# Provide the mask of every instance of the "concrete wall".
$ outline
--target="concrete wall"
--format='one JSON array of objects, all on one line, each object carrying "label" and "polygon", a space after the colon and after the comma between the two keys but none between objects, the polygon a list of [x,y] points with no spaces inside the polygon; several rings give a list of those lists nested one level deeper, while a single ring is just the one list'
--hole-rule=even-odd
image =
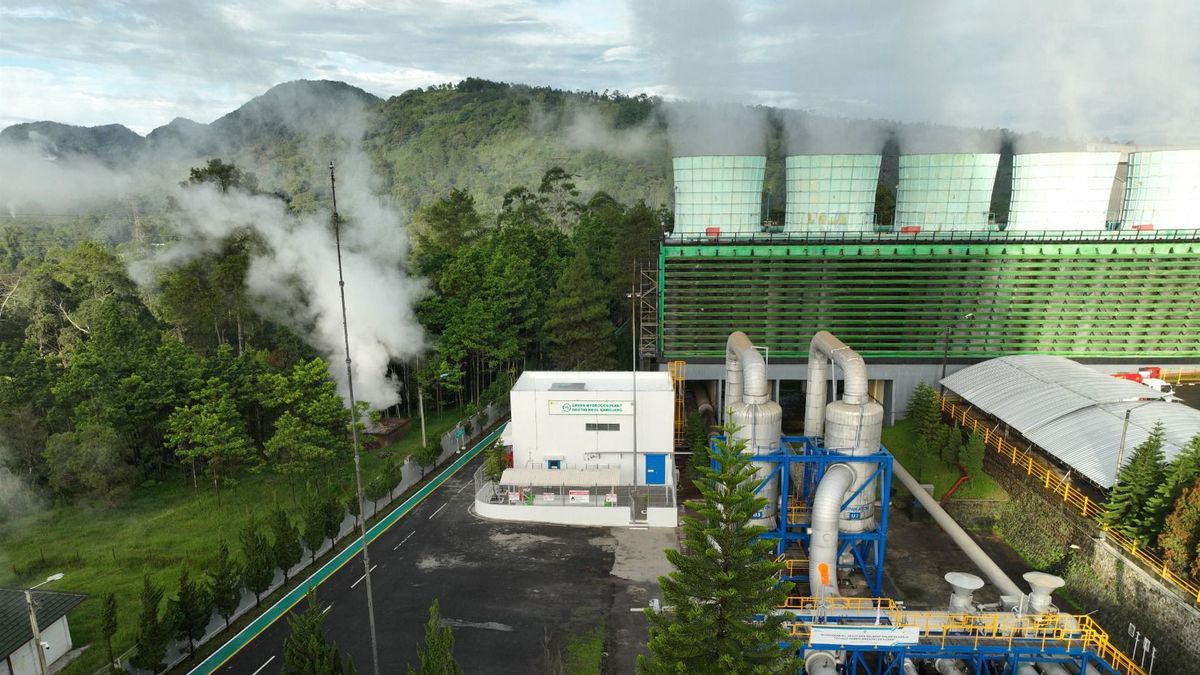
[{"label": "concrete wall", "polygon": [[[67,617],[65,616],[49,626],[40,628],[42,640],[49,643],[50,647],[45,653],[48,666],[66,654],[72,647],[71,639]],[[39,671],[39,666],[34,644],[31,640],[10,655],[9,660],[12,666],[12,675],[37,675]]]},{"label": "concrete wall", "polygon": [[[598,390],[594,391],[564,391],[514,390],[510,395],[512,414],[512,436],[515,468],[547,468],[547,460],[562,460],[562,468],[584,468],[588,466],[608,466],[620,468],[622,485],[644,484],[645,459],[638,456],[636,482],[634,462],[634,430],[637,434],[636,449],[638,455],[667,454],[666,480],[670,482],[675,470],[670,458],[673,451],[673,393],[669,388],[636,392],[636,401],[631,391]],[[624,402],[619,412],[611,414],[569,414],[563,412],[563,404],[580,401]],[[618,424],[620,429],[612,431],[588,431],[585,425],[589,424]]]},{"label": "concrete wall", "polygon": [[1195,673],[1195,664],[1200,663],[1200,609],[1180,592],[1166,585],[1101,539],[1097,529],[1052,495],[993,453],[988,453],[986,469],[1011,494],[1012,500],[1000,517],[999,532],[1027,560],[1038,561],[1046,570],[1065,577],[1067,584],[1060,596],[1072,602],[1082,612],[1097,611],[1093,616],[1122,650],[1131,654],[1132,638],[1127,636],[1128,624],[1133,623],[1157,650],[1155,668],[1156,673]]}]

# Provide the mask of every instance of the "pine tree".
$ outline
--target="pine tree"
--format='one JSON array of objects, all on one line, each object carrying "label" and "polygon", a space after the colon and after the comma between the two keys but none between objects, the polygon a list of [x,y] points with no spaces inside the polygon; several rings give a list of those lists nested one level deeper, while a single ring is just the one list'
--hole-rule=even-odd
[{"label": "pine tree", "polygon": [[928,443],[936,442],[941,426],[941,414],[936,392],[933,387],[924,382],[920,382],[914,390],[907,413],[907,419],[911,420],[915,432]]},{"label": "pine tree", "polygon": [[[650,627],[649,656],[639,656],[638,671],[647,674],[670,673],[780,673],[797,671],[792,656],[779,645],[787,639],[782,616],[771,611],[785,599],[792,584],[777,581],[782,566],[773,560],[773,543],[760,537],[766,528],[749,524],[754,515],[766,506],[766,500],[754,493],[757,486],[756,469],[745,454],[746,442],[718,441],[712,455],[719,468],[701,467],[698,483],[703,499],[688,502],[695,514],[684,518],[682,551],[668,550],[665,555],[676,570],[659,579],[668,610],[661,614],[647,611]],[[726,439],[732,438],[735,428],[731,423],[724,428]],[[766,616],[760,623],[753,619],[758,615]]]},{"label": "pine tree", "polygon": [[1110,491],[1103,520],[1119,532],[1131,537],[1136,536],[1137,525],[1145,510],[1147,502],[1162,481],[1164,469],[1164,456],[1163,452],[1164,430],[1162,423],[1158,422],[1154,426],[1149,437],[1135,448],[1129,463],[1118,473],[1118,482]]},{"label": "pine tree", "polygon": [[982,434],[977,430],[972,432],[966,445],[962,447],[959,456],[959,461],[972,479],[983,474],[983,469],[986,450],[986,445]]},{"label": "pine tree", "polygon": [[1183,491],[1177,499],[1171,513],[1166,517],[1162,534],[1158,538],[1158,544],[1164,553],[1164,559],[1171,570],[1180,575],[1200,578],[1200,477],[1194,483]]},{"label": "pine tree", "polygon": [[1183,490],[1200,477],[1200,434],[1197,434],[1184,446],[1176,457],[1166,468],[1163,481],[1157,486],[1153,495],[1148,499],[1136,525],[1136,537],[1142,545],[1150,545],[1157,540],[1164,527],[1164,521],[1174,506]]},{"label": "pine tree", "polygon": [[179,588],[175,599],[172,603],[172,615],[176,638],[187,641],[190,655],[194,650],[194,641],[202,637],[211,615],[211,607],[203,588],[191,580],[186,566],[180,573]]},{"label": "pine tree", "polygon": [[168,627],[160,616],[159,607],[163,597],[163,589],[153,584],[148,575],[145,575],[141,598],[142,607],[138,632],[135,639],[135,650],[129,661],[135,668],[156,672],[162,667],[169,635]]},{"label": "pine tree", "polygon": [[335,494],[331,493],[323,500],[322,519],[324,537],[330,540],[331,544],[336,544],[336,538],[339,533],[344,516],[346,512],[342,503]]},{"label": "pine tree", "polygon": [[580,250],[562,271],[547,306],[547,317],[545,328],[551,361],[559,370],[610,370],[615,364],[612,323],[608,319],[607,297],[603,286],[593,275],[591,262],[585,251]]},{"label": "pine tree", "polygon": [[686,478],[690,483],[700,476],[698,466],[709,466],[708,436],[703,420],[698,413],[693,413],[685,419],[684,437],[691,455],[686,466]]},{"label": "pine tree", "polygon": [[256,607],[261,605],[261,594],[268,589],[274,578],[275,566],[272,556],[271,544],[261,532],[257,521],[251,521],[245,526],[240,535],[243,556],[242,575],[242,584],[256,596]]},{"label": "pine tree", "polygon": [[272,557],[276,567],[283,572],[285,585],[287,583],[289,570],[303,558],[303,548],[301,544],[299,531],[282,508],[277,508],[272,515],[271,526],[273,540],[272,545]]},{"label": "pine tree", "polygon": [[101,613],[101,635],[105,642],[110,672],[113,672],[115,660],[112,644],[112,640],[118,628],[118,619],[116,598],[114,593],[109,593],[105,595]]},{"label": "pine tree", "polygon": [[453,657],[454,637],[451,628],[441,625],[439,601],[434,600],[429,609],[429,619],[425,627],[424,645],[418,648],[420,669],[408,668],[408,675],[462,675],[463,671]]},{"label": "pine tree", "polygon": [[303,505],[304,515],[304,526],[301,533],[304,544],[309,549],[311,560],[315,563],[316,556],[325,539],[324,513],[325,511],[324,502],[319,495],[313,492],[308,492],[305,496],[305,501]]},{"label": "pine tree", "polygon": [[215,567],[209,572],[208,587],[208,594],[216,611],[224,620],[227,629],[231,618],[240,603],[241,595],[241,572],[237,563],[231,557],[227,544],[222,540],[219,545],[217,561]]},{"label": "pine tree", "polygon": [[284,656],[281,672],[285,675],[352,675],[355,671],[353,664],[348,658],[344,663],[336,646],[327,642],[323,630],[323,613],[316,599],[316,594],[314,590],[309,592],[307,606],[303,613],[292,613],[288,620],[291,633],[285,640],[283,648]]},{"label": "pine tree", "polygon": [[962,437],[961,428],[957,426],[943,426],[941,428],[938,447],[941,460],[945,463],[952,466],[957,462],[962,444]]}]

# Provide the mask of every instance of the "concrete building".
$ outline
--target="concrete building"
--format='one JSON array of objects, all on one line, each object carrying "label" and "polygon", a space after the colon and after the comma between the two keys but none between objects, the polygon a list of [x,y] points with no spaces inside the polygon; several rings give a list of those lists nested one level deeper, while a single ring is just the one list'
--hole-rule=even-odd
[{"label": "concrete building", "polygon": [[[674,484],[673,447],[673,389],[667,372],[534,372],[524,372],[510,393],[512,422],[509,427],[513,456],[513,468],[524,472],[581,471],[602,471],[615,477],[620,485],[670,485]],[[544,478],[557,482],[554,475],[547,473]]]},{"label": "concrete building", "polygon": [[67,617],[67,613],[87,597],[80,594],[43,591],[32,592],[42,645],[35,645],[24,590],[0,589],[0,654],[4,655],[0,663],[0,675],[37,675],[39,671],[38,650],[44,651],[46,665],[51,666],[72,649],[72,641]]}]

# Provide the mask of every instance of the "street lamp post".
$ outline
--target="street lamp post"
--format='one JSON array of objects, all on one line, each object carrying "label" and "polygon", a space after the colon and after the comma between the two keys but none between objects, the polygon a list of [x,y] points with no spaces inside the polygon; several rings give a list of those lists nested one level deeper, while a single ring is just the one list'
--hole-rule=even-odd
[{"label": "street lamp post", "polygon": [[24,591],[28,612],[31,630],[34,642],[34,648],[37,655],[40,675],[47,675],[48,671],[45,654],[45,649],[43,648],[39,628],[36,617],[36,612],[32,596],[32,591],[46,584],[62,579],[65,575],[62,573],[57,573],[50,576],[44,581],[36,585],[29,588]]},{"label": "street lamp post", "polygon": [[631,302],[631,362],[633,381],[633,390],[631,395],[633,410],[632,440],[633,456],[633,486],[638,485],[638,473],[637,404],[636,400],[638,363],[637,358],[637,347],[638,339],[636,323],[636,308],[637,300],[640,296],[636,291],[636,266],[634,280],[631,284],[631,290],[627,295]]}]

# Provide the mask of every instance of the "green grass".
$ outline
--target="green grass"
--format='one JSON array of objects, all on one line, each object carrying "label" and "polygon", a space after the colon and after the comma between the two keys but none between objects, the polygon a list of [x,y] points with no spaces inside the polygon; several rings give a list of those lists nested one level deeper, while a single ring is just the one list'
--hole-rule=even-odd
[{"label": "green grass", "polygon": [[[934,497],[940,499],[960,477],[960,471],[956,466],[948,464],[935,454],[926,452],[923,441],[917,435],[910,422],[905,420],[883,430],[883,443],[909,472],[922,483],[932,483],[934,487]],[[1008,495],[990,476],[984,474],[972,478],[969,482],[959,487],[951,499],[1006,499]]]},{"label": "green grass", "polygon": [[[212,563],[219,540],[225,539],[236,556],[238,531],[252,518],[264,519],[278,505],[293,510],[292,486],[287,478],[267,472],[241,476],[236,484],[222,487],[219,495],[201,480],[199,491],[193,489],[190,477],[183,476],[161,483],[139,487],[127,502],[117,507],[82,505],[58,507],[38,515],[0,525],[0,586],[17,587],[43,579],[49,574],[62,570],[67,576],[47,589],[81,592],[91,597],[69,616],[76,648],[99,639],[101,598],[109,591],[117,595],[119,628],[113,644],[118,655],[132,645],[140,610],[140,590],[144,573],[166,589],[166,598],[174,596],[181,567],[188,566],[194,579]],[[405,458],[420,446],[419,426],[414,425],[405,438],[387,447],[363,455],[363,480],[370,480],[389,453]],[[348,460],[323,472],[317,484],[349,494],[353,488],[353,464]],[[105,664],[104,647],[97,642],[65,671],[68,675],[88,675]],[[455,409],[427,418],[427,436],[433,440],[452,427],[461,414]],[[295,486],[298,494],[304,487],[298,479]]]},{"label": "green grass", "polygon": [[601,671],[605,633],[605,628],[602,623],[592,633],[573,637],[567,646],[566,665],[566,674],[571,675],[598,675]]}]

